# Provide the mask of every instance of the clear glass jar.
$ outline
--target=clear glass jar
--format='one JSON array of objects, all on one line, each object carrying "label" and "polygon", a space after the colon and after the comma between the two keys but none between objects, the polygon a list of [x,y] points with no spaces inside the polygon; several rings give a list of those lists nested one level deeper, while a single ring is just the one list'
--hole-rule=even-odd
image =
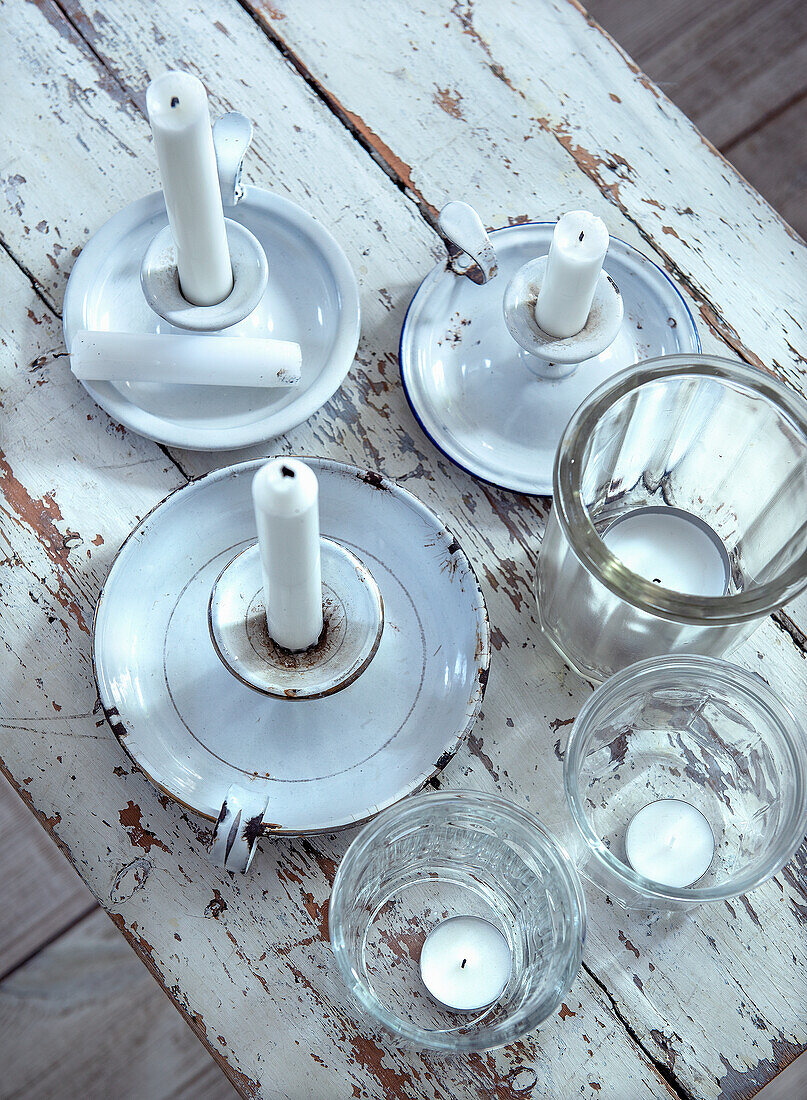
[{"label": "clear glass jar", "polygon": [[[615,376],[587,398],[570,420],[559,445],[554,472],[554,501],[538,560],[536,592],[541,627],[565,660],[587,679],[603,680],[619,669],[652,655],[683,652],[722,656],[750,635],[762,619],[807,588],[807,402],[763,371],[713,356],[690,354],[650,360]],[[699,596],[668,588],[630,569],[602,540],[613,523],[640,508],[673,509],[685,514],[719,540],[727,560],[728,586],[722,594]]]},{"label": "clear glass jar", "polygon": [[[582,708],[569,734],[563,768],[565,792],[584,855],[577,863],[584,876],[626,907],[678,910],[747,893],[777,873],[799,847],[807,829],[807,738],[795,717],[758,675],[724,661],[707,657],[679,655],[648,660],[627,668],[598,688]],[[660,800],[675,800],[694,808],[705,818],[714,840],[714,854],[706,872],[688,887],[665,886],[636,872],[629,863],[626,839],[628,827],[638,812]]]},{"label": "clear glass jar", "polygon": [[[458,791],[412,796],[378,816],[354,839],[337,872],[330,904],[330,934],[335,957],[346,984],[372,1024],[380,1023],[397,1037],[421,1048],[452,1051],[481,1051],[515,1041],[555,1013],[580,968],[585,927],[585,905],[579,879],[567,854],[533,816],[503,799],[478,792]],[[458,1012],[443,1006],[429,994],[421,978],[418,960],[427,934],[442,921],[459,915],[482,918],[499,930],[507,941],[513,964],[503,993],[493,1004],[472,1012]]]}]

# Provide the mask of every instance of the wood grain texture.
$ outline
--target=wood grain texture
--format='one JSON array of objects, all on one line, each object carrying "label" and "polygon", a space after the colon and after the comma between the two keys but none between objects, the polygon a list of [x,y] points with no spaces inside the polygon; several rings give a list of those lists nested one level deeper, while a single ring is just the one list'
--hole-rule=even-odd
[{"label": "wood grain texture", "polygon": [[3,1063],[0,1091],[2,1099],[35,1097],[39,1100],[107,1100],[111,1096],[119,1100],[224,1100],[237,1096],[230,1084],[193,1036],[169,1000],[159,992],[145,968],[135,965],[128,947],[103,912],[98,909],[0,985],[0,1033],[2,1037]]},{"label": "wood grain texture", "polygon": [[[149,506],[191,473],[222,463],[221,457],[164,452],[112,426],[71,378],[61,353],[57,315],[74,248],[116,207],[154,186],[156,176],[141,108],[147,78],[166,65],[187,64],[211,87],[216,107],[246,109],[258,120],[251,178],[297,200],[334,230],[360,277],[365,332],[351,376],[327,408],[265,452],[326,454],[382,469],[405,484],[449,522],[479,570],[491,616],[495,653],[483,717],[440,782],[501,792],[534,810],[563,837],[569,828],[559,780],[564,731],[591,689],[564,668],[537,633],[530,584],[547,505],[483,486],[448,464],[419,434],[401,393],[394,354],[403,313],[414,286],[442,252],[427,215],[449,195],[475,200],[488,223],[584,204],[605,213],[617,234],[651,249],[675,271],[683,246],[671,257],[648,197],[664,174],[645,154],[617,205],[603,167],[586,171],[577,145],[615,122],[610,107],[595,122],[570,103],[567,142],[539,123],[523,142],[522,91],[510,86],[532,43],[483,36],[475,12],[446,10],[440,88],[431,88],[437,51],[431,14],[376,8],[355,25],[351,7],[332,28],[327,6],[315,2],[264,15],[310,70],[306,83],[245,11],[223,0],[210,0],[202,11],[123,0],[100,11],[79,6],[7,9],[5,51],[23,88],[37,57],[49,57],[49,67],[28,96],[9,103],[7,185],[16,197],[2,234],[11,259],[0,259],[7,343],[1,380],[10,432],[5,458],[14,505],[3,521],[18,561],[2,564],[9,606],[7,641],[16,656],[1,690],[6,723],[0,752],[6,772],[71,857],[121,929],[246,1095],[403,1097],[664,1096],[747,1097],[807,1044],[804,855],[745,902],[702,909],[684,919],[647,922],[592,895],[586,963],[562,1012],[529,1039],[489,1055],[452,1060],[400,1050],[355,1019],[327,948],[327,901],[336,864],[353,834],[263,844],[251,879],[239,880],[210,868],[202,852],[207,830],[157,793],[126,761],[99,714],[90,672],[89,615],[115,548]],[[689,151],[689,174],[725,173],[720,195],[727,223],[770,236],[764,281],[757,285],[753,316],[727,292],[737,261],[710,205],[692,219],[686,246],[694,257],[686,282],[706,316],[721,317],[707,343],[725,349],[719,326],[731,325],[745,353],[771,362],[781,351],[781,329],[763,325],[802,248],[749,190],[633,72],[616,50],[570,5],[541,4],[568,52],[565,82],[621,91],[631,150],[642,126],[663,128],[665,152],[679,136]],[[804,704],[804,653],[787,630],[768,621],[737,656],[797,706]],[[801,385],[801,367],[789,359],[788,378]],[[551,65],[541,94],[551,107]],[[26,786],[32,757],[40,767]]]},{"label": "wood grain texture", "polygon": [[0,980],[46,943],[94,909],[97,903],[80,879],[60,854],[7,781],[0,776],[0,880],[3,903],[0,907]]}]

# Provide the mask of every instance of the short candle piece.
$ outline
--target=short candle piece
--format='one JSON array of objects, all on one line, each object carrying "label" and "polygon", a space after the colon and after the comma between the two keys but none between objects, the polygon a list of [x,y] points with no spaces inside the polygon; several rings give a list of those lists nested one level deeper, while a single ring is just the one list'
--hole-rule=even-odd
[{"label": "short candle piece", "polygon": [[268,634],[278,645],[291,651],[305,650],[317,642],[323,629],[323,615],[318,488],[317,476],[306,464],[297,459],[278,458],[268,463],[257,472],[251,485],[262,565]]},{"label": "short candle piece", "polygon": [[427,937],[421,950],[420,967],[422,980],[432,997],[445,1006],[460,1011],[469,1012],[488,1007],[500,997],[510,978],[512,963],[510,948],[503,934],[491,923],[481,918],[468,916],[459,916],[444,920],[433,928]]},{"label": "short candle piece", "polygon": [[727,591],[731,573],[728,553],[719,536],[701,519],[679,508],[650,506],[636,509],[615,520],[602,534],[603,543],[630,569],[645,578],[670,590],[696,596],[723,596]]},{"label": "short candle piece", "polygon": [[704,875],[713,860],[715,847],[714,836],[707,820],[699,810],[687,802],[677,799],[661,799],[646,806],[636,813],[628,825],[625,841],[626,857],[633,870],[644,877],[662,885],[677,888],[689,887]]},{"label": "short candle piece", "polygon": [[535,318],[538,325],[544,332],[556,338],[564,339],[575,335],[585,327],[610,239],[605,223],[597,216],[585,211],[573,211],[563,215],[556,224],[548,257],[545,277],[540,289],[535,308]]},{"label": "short candle piece", "polygon": [[223,212],[206,90],[198,77],[180,71],[169,71],[152,82],[147,91],[146,104],[153,135],[168,218],[175,245],[179,281],[183,296],[195,306],[219,305],[233,289],[233,278]]}]

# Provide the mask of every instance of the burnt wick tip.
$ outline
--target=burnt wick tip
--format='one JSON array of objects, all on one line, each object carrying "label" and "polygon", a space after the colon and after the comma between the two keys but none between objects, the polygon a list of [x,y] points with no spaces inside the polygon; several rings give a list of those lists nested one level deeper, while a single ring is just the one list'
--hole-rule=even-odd
[{"label": "burnt wick tip", "polygon": [[464,968],[466,965],[467,959],[463,959],[461,966],[461,968]]},{"label": "burnt wick tip", "polygon": [[295,476],[295,471],[288,466],[284,465],[281,468],[281,474],[283,477],[294,478]]},{"label": "burnt wick tip", "polygon": [[580,234],[579,235],[579,241],[582,242],[584,238],[584,231],[581,230]]},{"label": "burnt wick tip", "polygon": [[173,96],[170,102],[170,106],[175,109],[179,104],[179,96]]}]

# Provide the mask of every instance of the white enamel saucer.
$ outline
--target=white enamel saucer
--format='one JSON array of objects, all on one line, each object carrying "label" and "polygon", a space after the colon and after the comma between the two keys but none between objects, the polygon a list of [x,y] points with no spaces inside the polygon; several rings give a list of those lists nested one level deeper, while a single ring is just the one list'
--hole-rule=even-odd
[{"label": "white enamel saucer", "polygon": [[432,442],[452,461],[486,482],[528,494],[551,495],[555,453],[566,422],[588,393],[616,372],[645,358],[701,349],[694,318],[678,290],[662,270],[641,253],[612,236],[604,267],[622,295],[624,318],[616,340],[604,352],[580,364],[574,372],[556,381],[536,376],[533,357],[515,342],[504,320],[503,301],[507,286],[520,267],[548,252],[555,223],[526,223],[490,232],[494,254],[487,279],[481,286],[461,272],[452,258],[433,269],[415,293],[403,324],[399,354],[403,385],[413,413]]},{"label": "white enamel saucer", "polygon": [[[263,245],[268,262],[268,284],[254,312],[222,334],[292,340],[302,345],[302,380],[295,387],[269,389],[116,382],[83,382],[90,395],[110,416],[133,431],[166,445],[192,449],[225,450],[256,444],[285,433],[312,415],[339,388],[353,361],[359,338],[360,318],[357,282],[346,257],[330,233],[296,204],[262,189],[248,187],[234,206],[225,206],[226,217],[248,228]],[[75,333],[81,329],[158,333],[181,332],[149,308],[140,285],[140,263],[157,232],[168,225],[162,193],[157,191],[127,206],[107,222],[83,248],[69,279],[64,306],[64,337],[69,352]]]},{"label": "white enamel saucer", "polygon": [[318,476],[322,533],[346,546],[371,572],[383,597],[384,623],[379,648],[361,675],[347,687],[325,698],[284,700],[256,692],[230,672],[217,655],[207,624],[211,591],[223,568],[256,538],[251,481],[262,460],[222,469],[175,492],[145,518],[122,546],[98,602],[94,630],[94,663],[99,695],[111,727],[135,763],[168,795],[215,822],[233,785],[265,799],[264,833],[322,833],[360,822],[418,789],[449,761],[477,716],[487,678],[490,649],[486,607],[473,570],[456,540],[435,515],[407,491],[375,474],[324,459],[306,459]]}]

